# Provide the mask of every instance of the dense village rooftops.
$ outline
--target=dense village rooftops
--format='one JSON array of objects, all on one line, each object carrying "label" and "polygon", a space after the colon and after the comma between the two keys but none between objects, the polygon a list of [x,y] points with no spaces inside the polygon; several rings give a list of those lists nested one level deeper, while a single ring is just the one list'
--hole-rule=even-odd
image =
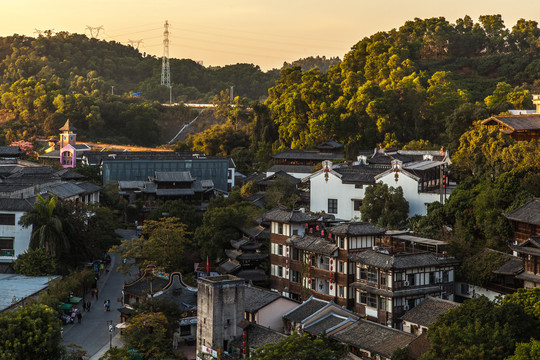
[{"label": "dense village rooftops", "polygon": [[490,126],[494,125],[499,126],[505,126],[515,131],[532,130],[540,130],[540,115],[517,115],[511,116],[505,115],[507,116],[493,116],[480,122],[483,125]]},{"label": "dense village rooftops", "polygon": [[446,312],[451,309],[457,308],[460,304],[452,301],[433,297],[427,297],[422,303],[416,306],[410,310],[401,317],[402,320],[406,321],[423,326],[429,327],[433,323],[434,323],[438,316]]},{"label": "dense village rooftops", "polygon": [[311,160],[320,162],[326,160],[331,160],[344,158],[342,153],[325,152],[321,152],[316,150],[300,150],[294,149],[292,150],[287,150],[280,153],[272,156],[273,159],[278,159],[301,160]]},{"label": "dense village rooftops", "polygon": [[0,157],[17,157],[25,153],[25,151],[21,150],[19,146],[0,146]]},{"label": "dense village rooftops", "polygon": [[314,147],[317,149],[323,151],[334,151],[339,150],[344,148],[344,144],[338,142],[333,140],[329,140]]},{"label": "dense village rooftops", "polygon": [[438,161],[415,161],[417,162],[408,163],[403,165],[403,168],[407,170],[412,172],[417,171],[423,171],[431,169],[445,164],[444,162]]},{"label": "dense village rooftops", "polygon": [[510,220],[532,224],[536,225],[540,225],[540,198],[534,198],[522,206],[510,212],[504,214],[505,217]]},{"label": "dense village rooftops", "polygon": [[271,291],[258,287],[248,285],[245,289],[244,296],[245,306],[245,310],[249,312],[254,313],[258,311],[262,308],[273,302],[281,297],[280,293]]},{"label": "dense village rooftops", "polygon": [[57,170],[49,166],[40,166],[36,167],[20,167],[14,170],[12,176],[11,174],[8,178],[32,177],[39,176],[37,177],[48,176],[53,176],[53,174],[57,173]]},{"label": "dense village rooftops", "polygon": [[385,165],[390,166],[392,162],[392,160],[399,160],[403,162],[403,163],[412,162],[413,160],[412,158],[401,154],[396,152],[391,154],[382,152],[376,152],[372,157],[367,160],[371,164]]},{"label": "dense village rooftops", "polygon": [[32,203],[27,200],[29,199],[18,199],[4,198],[0,198],[0,211],[28,211],[32,210]]},{"label": "dense village rooftops", "polygon": [[163,289],[169,282],[169,280],[165,278],[156,276],[149,272],[145,272],[142,277],[128,284],[124,284],[123,291],[130,294],[141,297],[148,297],[152,293],[154,294]]},{"label": "dense village rooftops", "polygon": [[384,168],[376,167],[369,165],[357,165],[348,167],[347,166],[334,168],[332,170],[340,175],[343,183],[366,184],[374,184],[375,182],[376,176],[382,173],[387,170]]},{"label": "dense village rooftops", "polygon": [[0,274],[0,312],[5,310],[14,305],[19,301],[38,293],[47,288],[50,282],[54,279],[58,278],[60,276],[44,276],[32,277],[15,274]]},{"label": "dense village rooftops", "polygon": [[404,240],[402,241],[412,242],[425,245],[438,246],[445,245],[449,244],[445,241],[432,239],[419,237],[417,236],[406,234],[400,234],[394,235],[387,233],[387,235],[391,235],[393,239]]},{"label": "dense village rooftops", "polygon": [[369,223],[365,222],[348,222],[350,223],[345,223],[335,226],[328,228],[328,232],[332,234],[343,236],[348,236],[381,235],[385,233],[386,229],[378,227]]},{"label": "dense village rooftops", "polygon": [[355,282],[351,284],[351,287],[373,294],[386,297],[397,297],[395,298],[410,296],[414,296],[432,294],[440,294],[441,291],[439,285],[418,287],[405,288],[400,290],[396,290],[392,291],[381,288],[377,288],[367,284],[360,282]]},{"label": "dense village rooftops", "polygon": [[153,181],[156,182],[192,182],[196,180],[192,178],[190,171],[176,171],[166,172],[156,171],[155,174]]},{"label": "dense village rooftops", "polygon": [[262,282],[266,280],[266,274],[264,270],[262,269],[240,269],[235,275],[247,281],[256,282]]},{"label": "dense village rooftops", "polygon": [[145,182],[143,181],[118,181],[118,183],[120,190],[139,190],[145,187]]},{"label": "dense village rooftops", "polygon": [[244,234],[251,238],[256,239],[269,239],[270,237],[270,230],[266,227],[259,225],[247,228],[243,227],[239,230]]},{"label": "dense village rooftops", "polygon": [[[257,185],[268,186],[272,184],[277,178],[280,178],[285,179],[292,183],[297,184],[301,182],[301,180],[293,176],[288,174],[287,172],[280,170],[273,174],[257,182]],[[295,171],[289,170],[290,172],[294,172]],[[269,172],[272,170],[268,170]]]},{"label": "dense village rooftops", "polygon": [[357,319],[348,317],[331,312],[318,319],[304,326],[303,330],[308,333],[313,335],[320,336],[324,333],[327,333],[333,330],[334,328],[345,325],[347,323],[354,323]]},{"label": "dense village rooftops", "polygon": [[90,182],[85,182],[77,182],[76,185],[82,188],[85,191],[81,194],[83,195],[87,195],[103,190],[103,188]]},{"label": "dense village rooftops", "polygon": [[512,244],[511,249],[519,253],[525,254],[532,255],[540,256],[540,236],[533,236],[522,243],[518,245],[513,245]]},{"label": "dense village rooftops", "polygon": [[304,173],[308,174],[312,172],[314,167],[315,166],[309,165],[301,165],[279,164],[275,164],[270,167],[267,171],[268,172],[272,172],[276,173],[280,172],[291,173]]},{"label": "dense village rooftops", "polygon": [[195,193],[194,189],[162,189],[156,188],[155,192],[157,196],[187,196],[194,195]]},{"label": "dense village rooftops", "polygon": [[301,223],[312,222],[317,220],[319,216],[314,214],[307,213],[304,211],[298,210],[294,210],[278,208],[275,208],[263,214],[263,220],[276,222],[281,223]]},{"label": "dense village rooftops", "polygon": [[333,255],[338,250],[338,246],[333,242],[327,239],[321,237],[308,235],[303,236],[303,237],[295,235],[288,239],[287,239],[286,243],[292,245],[296,248],[304,250],[311,252],[316,253],[327,255]]},{"label": "dense village rooftops", "polygon": [[336,332],[330,336],[330,338],[354,347],[362,349],[390,358],[393,352],[398,349],[406,346],[417,337],[411,334],[366,320],[360,320],[342,330]]},{"label": "dense village rooftops", "polygon": [[253,261],[262,260],[269,256],[268,255],[264,253],[244,253],[237,250],[225,249],[225,252],[227,256],[231,259],[241,261]]},{"label": "dense village rooftops", "polygon": [[59,176],[62,180],[77,180],[84,179],[84,176],[77,172],[71,169],[63,169],[61,170],[56,172],[55,175]]},{"label": "dense village rooftops", "polygon": [[330,303],[327,301],[321,300],[311,296],[310,298],[298,306],[282,316],[285,319],[293,322],[300,323],[304,321],[304,320],[312,315],[316,312],[324,307]]},{"label": "dense village rooftops", "polygon": [[349,260],[363,264],[372,266],[383,269],[407,269],[419,267],[438,266],[447,263],[452,264],[456,259],[438,258],[433,254],[428,252],[416,253],[405,253],[389,254],[367,249],[366,251],[355,253],[349,253],[348,256]]},{"label": "dense village rooftops", "polygon": [[238,240],[231,240],[231,244],[235,249],[247,251],[254,251],[261,248],[263,244],[255,242],[249,239],[242,239]]}]

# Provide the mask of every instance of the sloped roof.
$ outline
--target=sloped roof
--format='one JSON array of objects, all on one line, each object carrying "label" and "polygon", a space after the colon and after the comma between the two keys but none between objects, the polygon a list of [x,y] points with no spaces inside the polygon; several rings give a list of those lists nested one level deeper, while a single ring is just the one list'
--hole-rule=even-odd
[{"label": "sloped roof", "polygon": [[320,318],[314,321],[303,327],[303,330],[313,335],[319,336],[324,333],[328,333],[330,329],[331,329],[339,325],[348,321],[351,322],[357,321],[352,319],[341,315],[331,312]]},{"label": "sloped roof", "polygon": [[103,188],[90,182],[85,182],[87,181],[83,182],[77,182],[76,185],[82,188],[84,191],[83,195],[91,194],[103,190]]},{"label": "sloped roof", "polygon": [[63,169],[56,172],[57,177],[58,176],[63,180],[73,180],[82,179],[85,177],[76,171],[71,169]]},{"label": "sloped roof", "polygon": [[[269,344],[274,344],[286,338],[286,335],[278,332],[269,328],[264,327],[253,323],[249,323],[244,330],[247,334],[247,342],[250,348],[255,349],[263,346]],[[240,336],[231,341],[231,346],[241,349],[243,341],[242,336]]]},{"label": "sloped roof", "polygon": [[401,318],[402,320],[423,326],[428,327],[433,323],[434,323],[438,316],[446,312],[459,306],[461,304],[451,301],[433,297],[426,297],[424,301],[405,313]]},{"label": "sloped roof", "polygon": [[501,124],[507,126],[515,131],[534,130],[540,130],[540,115],[519,115],[511,116],[505,115],[507,116],[493,116],[480,122],[483,125],[488,125]]},{"label": "sloped roof", "polygon": [[301,236],[296,235],[286,240],[287,244],[291,244],[296,248],[316,253],[328,255],[333,255],[338,248],[338,246],[334,243],[325,238],[314,236],[309,235]]},{"label": "sloped roof", "polygon": [[294,149],[292,150],[287,150],[272,156],[272,158],[277,159],[290,159],[307,160],[318,161],[318,162],[326,160],[340,159],[344,157],[342,153],[322,152],[315,150],[302,150]]},{"label": "sloped roof", "polygon": [[301,223],[314,221],[318,219],[318,215],[308,213],[298,210],[283,209],[278,207],[271,210],[262,215],[264,220],[277,222],[284,223]]},{"label": "sloped roof", "polygon": [[25,151],[21,150],[19,146],[0,146],[0,157],[8,157],[17,156],[21,155],[25,153]]},{"label": "sloped roof", "polygon": [[297,323],[301,322],[328,304],[329,302],[311,296],[310,298],[298,306],[287,313],[283,315],[283,318]]},{"label": "sloped roof", "polygon": [[156,182],[192,182],[196,179],[193,179],[190,172],[188,171],[178,171],[164,172],[160,172],[156,171],[155,173],[154,180]]},{"label": "sloped roof", "polygon": [[341,175],[341,179],[343,183],[368,184],[374,184],[375,182],[376,176],[386,171],[386,168],[375,167],[368,165],[355,165],[357,166],[344,167],[340,167],[332,169],[332,170]]},{"label": "sloped roof", "polygon": [[76,131],[77,129],[71,124],[70,120],[67,120],[65,124],[58,130],[63,131]]},{"label": "sloped roof", "polygon": [[46,190],[59,198],[63,199],[71,197],[85,193],[86,191],[85,189],[73,183],[67,182],[59,184],[50,187]]},{"label": "sloped roof", "polygon": [[314,166],[310,165],[299,165],[279,164],[275,164],[270,167],[267,171],[267,172],[271,172],[278,173],[276,172],[295,173],[308,174],[312,172]]},{"label": "sloped roof", "polygon": [[157,188],[155,192],[157,196],[177,196],[194,195],[195,191],[194,190],[190,188],[170,189],[161,189]]},{"label": "sloped roof", "polygon": [[340,342],[390,358],[393,352],[398,349],[406,346],[416,338],[416,336],[402,331],[369,321],[360,319],[355,323],[329,336],[331,338]]},{"label": "sloped roof", "polygon": [[245,287],[244,297],[245,307],[246,311],[253,313],[258,311],[262,308],[273,302],[281,297],[280,293],[270,291],[259,287],[249,285]]},{"label": "sloped roof", "polygon": [[540,198],[534,198],[522,206],[510,212],[504,214],[505,217],[510,220],[532,224],[536,225],[540,225]]},{"label": "sloped roof", "polygon": [[266,280],[266,274],[264,270],[262,269],[240,269],[236,274],[236,276],[245,280],[255,282],[262,282]]},{"label": "sloped roof", "polygon": [[433,254],[429,252],[415,253],[407,253],[387,254],[369,249],[362,252],[348,254],[348,258],[353,261],[384,269],[406,269],[420,267],[424,267],[440,265],[441,261]]},{"label": "sloped roof", "polygon": [[385,233],[386,229],[378,227],[369,223],[365,222],[350,222],[341,224],[328,228],[328,231],[332,234],[350,236],[373,235],[381,235]]},{"label": "sloped roof", "polygon": [[0,198],[0,211],[30,211],[32,208],[32,204],[26,199]]}]

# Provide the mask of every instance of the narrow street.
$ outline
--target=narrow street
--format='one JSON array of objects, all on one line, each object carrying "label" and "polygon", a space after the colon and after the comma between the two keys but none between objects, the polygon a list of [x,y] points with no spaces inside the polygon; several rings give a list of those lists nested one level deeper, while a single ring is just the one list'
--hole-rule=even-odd
[{"label": "narrow street", "polygon": [[[98,281],[98,299],[87,296],[87,300],[91,300],[91,308],[90,312],[84,312],[80,303],[79,306],[83,316],[81,325],[77,323],[64,326],[62,345],[77,344],[87,351],[86,358],[90,358],[95,354],[103,347],[110,343],[110,335],[107,321],[112,321],[113,327],[112,337],[120,331],[114,326],[120,322],[120,313],[116,310],[121,307],[121,289],[125,281],[131,279],[132,275],[124,275],[116,271],[119,261],[121,261],[117,253],[111,253],[111,263],[107,274],[105,270]],[[121,235],[121,239],[128,239],[135,236],[135,231],[119,229],[117,233]],[[109,299],[111,303],[110,312],[104,310],[103,302]]]}]

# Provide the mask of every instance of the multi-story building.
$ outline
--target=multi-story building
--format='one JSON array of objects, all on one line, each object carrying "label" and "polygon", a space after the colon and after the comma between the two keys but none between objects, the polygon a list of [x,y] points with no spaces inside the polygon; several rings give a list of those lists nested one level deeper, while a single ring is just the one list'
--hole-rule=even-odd
[{"label": "multi-story building", "polygon": [[540,236],[540,198],[534,198],[522,206],[504,215],[510,222],[514,233],[513,241],[513,245],[518,245],[533,236]]},{"label": "multi-story building", "polygon": [[458,263],[454,258],[437,257],[432,253],[427,252],[413,253],[398,253],[390,254],[387,250],[379,249],[348,254],[349,260],[355,263],[355,281],[351,286],[355,292],[355,300],[354,311],[374,321],[401,329],[400,316],[422,302],[427,295],[453,300],[454,288],[454,268]]},{"label": "multi-story building", "polygon": [[524,282],[524,288],[528,289],[540,286],[540,236],[533,236],[524,242],[518,245],[511,246],[512,250],[518,254],[523,260],[524,271],[515,277]]}]

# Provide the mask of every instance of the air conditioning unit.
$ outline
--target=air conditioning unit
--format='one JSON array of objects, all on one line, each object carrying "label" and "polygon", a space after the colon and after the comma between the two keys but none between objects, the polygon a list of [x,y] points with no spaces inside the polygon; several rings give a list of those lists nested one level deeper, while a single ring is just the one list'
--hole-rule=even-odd
[{"label": "air conditioning unit", "polygon": [[405,311],[408,311],[409,309],[409,305],[407,304],[406,303],[403,307]]},{"label": "air conditioning unit", "polygon": [[408,280],[405,280],[404,282],[404,286],[409,286],[410,284]]}]

